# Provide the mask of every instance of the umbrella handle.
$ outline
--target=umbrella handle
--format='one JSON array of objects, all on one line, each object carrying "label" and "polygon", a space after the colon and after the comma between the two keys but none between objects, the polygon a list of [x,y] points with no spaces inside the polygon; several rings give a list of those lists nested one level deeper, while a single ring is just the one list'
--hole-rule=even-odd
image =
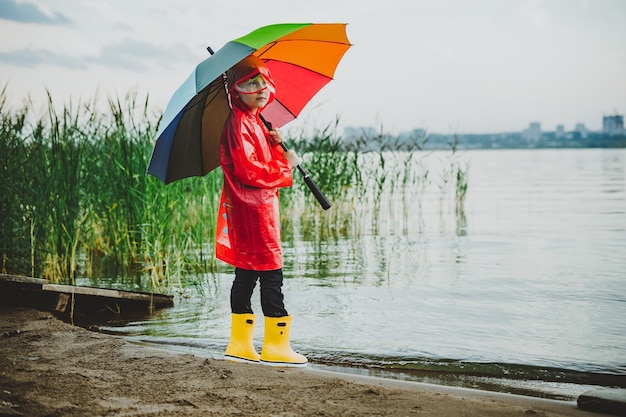
[{"label": "umbrella handle", "polygon": [[[324,210],[330,209],[331,205],[330,203],[311,177],[310,177],[308,173],[301,165],[297,165],[297,169],[301,174],[303,178],[305,183],[308,187]],[[269,131],[273,130],[272,124],[265,119],[260,113],[259,117]],[[285,144],[281,142],[280,144],[284,151],[289,151]]]},{"label": "umbrella handle", "polygon": [[[306,184],[324,210],[330,209],[331,205],[323,193],[318,187],[314,181],[309,175],[307,171],[300,165],[297,165],[297,169],[301,174]],[[281,142],[280,144],[282,148],[286,151],[289,149]]]}]

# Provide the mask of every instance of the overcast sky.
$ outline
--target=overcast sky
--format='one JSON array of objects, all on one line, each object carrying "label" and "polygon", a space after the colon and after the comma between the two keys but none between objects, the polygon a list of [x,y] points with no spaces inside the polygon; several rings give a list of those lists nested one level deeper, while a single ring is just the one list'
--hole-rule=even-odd
[{"label": "overcast sky", "polygon": [[422,127],[433,133],[481,133],[519,131],[535,121],[541,122],[543,131],[553,131],[559,123],[571,131],[578,122],[593,130],[601,129],[602,115],[626,113],[626,0],[295,0],[99,0],[0,0],[0,86],[6,85],[11,103],[20,103],[30,96],[36,106],[46,106],[45,89],[49,90],[57,103],[112,96],[122,98],[131,90],[143,97],[148,93],[153,110],[160,113],[177,87],[186,79],[197,63],[207,57],[206,45],[216,50],[229,41],[264,25],[288,22],[346,22],[353,47],[347,52],[333,81],[308,105],[299,120],[290,124],[324,127],[338,116],[342,126],[373,126],[393,133]]}]

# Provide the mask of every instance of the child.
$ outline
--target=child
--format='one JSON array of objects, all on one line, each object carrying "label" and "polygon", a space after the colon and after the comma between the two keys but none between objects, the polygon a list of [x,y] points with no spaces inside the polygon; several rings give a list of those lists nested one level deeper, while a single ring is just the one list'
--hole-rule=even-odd
[{"label": "child", "polygon": [[[300,163],[294,151],[284,152],[280,146],[283,139],[278,130],[269,131],[260,118],[260,111],[274,99],[275,87],[268,69],[263,62],[251,55],[226,72],[232,110],[225,124],[220,146],[220,160],[224,176],[224,183],[219,213],[216,243],[216,257],[236,267],[230,297],[232,316],[231,338],[225,353],[226,358],[237,361],[256,362],[277,366],[306,366],[308,358],[293,351],[288,343],[291,318],[284,307],[282,290],[283,276],[280,237],[279,200],[278,187],[292,186],[292,169]],[[252,342],[255,318],[250,300],[258,279],[260,283],[261,304],[265,320],[264,342],[260,356],[255,350]]]}]

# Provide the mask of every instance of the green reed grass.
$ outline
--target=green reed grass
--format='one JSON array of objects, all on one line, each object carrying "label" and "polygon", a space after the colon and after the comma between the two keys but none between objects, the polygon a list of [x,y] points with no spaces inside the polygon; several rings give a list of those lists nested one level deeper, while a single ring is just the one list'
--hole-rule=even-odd
[{"label": "green reed grass", "polygon": [[[203,286],[201,277],[212,276],[218,268],[213,251],[216,218],[222,184],[222,174],[219,168],[206,176],[184,179],[165,186],[159,179],[145,174],[161,114],[150,114],[147,96],[141,101],[136,93],[130,93],[122,100],[110,98],[104,111],[98,110],[95,98],[92,102],[69,104],[58,110],[50,96],[46,113],[38,117],[31,102],[16,110],[7,108],[5,87],[0,93],[0,170],[0,246],[2,273],[19,273],[72,284],[76,276],[99,277],[135,277],[137,283],[146,281],[153,291],[170,292],[188,285]],[[321,249],[329,242],[345,238],[358,239],[368,218],[376,231],[382,218],[394,219],[397,200],[401,197],[404,232],[426,194],[427,185],[436,180],[422,161],[429,155],[419,151],[428,138],[423,134],[399,144],[381,128],[375,135],[364,135],[350,147],[337,132],[339,119],[310,135],[301,134],[287,140],[301,157],[304,166],[332,204],[331,210],[323,211],[295,170],[293,188],[281,189],[282,231],[285,243],[299,239],[318,243]],[[441,193],[450,193],[449,183],[457,184],[454,193],[457,209],[462,209],[467,188],[467,167],[462,167],[454,151],[440,180]]]},{"label": "green reed grass", "polygon": [[327,211],[323,211],[297,171],[293,172],[294,178],[292,188],[281,190],[281,202],[283,213],[283,235],[287,240],[293,237],[294,226],[305,240],[314,240],[336,238],[340,235],[345,235],[350,228],[351,220],[346,214],[351,212],[351,191],[356,187],[360,187],[361,171],[358,165],[358,152],[344,150],[342,138],[337,133],[339,118],[321,129],[314,129],[311,138],[301,134],[287,140],[301,157],[303,166],[331,203],[331,208]]},{"label": "green reed grass", "polygon": [[0,148],[2,155],[0,238],[3,272],[28,274],[56,281],[73,282],[78,272],[90,276],[97,274],[120,276],[149,274],[154,289],[166,290],[173,285],[179,286],[180,277],[187,272],[211,272],[215,266],[212,255],[205,250],[206,243],[213,240],[216,209],[221,188],[219,170],[204,178],[195,178],[165,187],[159,180],[145,174],[152,148],[158,116],[148,114],[148,100],[138,102],[136,94],[130,94],[125,101],[109,100],[108,111],[98,112],[94,103],[68,105],[58,112],[49,96],[47,115],[38,118],[29,106],[13,111],[7,108],[5,88],[0,97]]},{"label": "green reed grass", "polygon": [[23,134],[26,124],[27,109],[21,108],[11,112],[7,111],[6,86],[0,91],[0,143],[0,251],[2,255],[0,262],[0,271],[5,272],[13,270],[17,270],[34,273],[30,268],[35,262],[36,251],[31,246],[31,242],[34,238],[34,225],[32,221],[32,212],[34,208],[20,197],[30,195],[30,188],[25,180],[27,169],[28,149],[24,144],[26,139]]},{"label": "green reed grass", "polygon": [[[443,203],[455,201],[458,213],[462,214],[467,186],[467,168],[463,166],[456,148],[451,145],[450,152],[423,152],[422,147],[429,141],[426,132],[419,132],[402,140],[386,133],[382,127],[375,131],[370,129],[364,130],[359,137],[346,141],[336,133],[338,121],[321,130],[315,130],[312,139],[303,135],[295,141],[297,151],[302,157],[312,176],[331,200],[333,206],[326,212],[321,211],[304,185],[295,178],[293,190],[284,191],[283,203],[289,210],[283,218],[283,235],[289,239],[297,237],[314,241],[333,239],[347,236],[358,239],[361,233],[381,233],[383,225],[390,232],[399,224],[402,233],[407,234],[412,224],[424,222],[421,202],[433,200],[432,188],[436,188],[441,210],[445,210]],[[430,165],[426,160],[441,159],[441,168],[435,163],[437,175],[433,176]],[[371,230],[362,230],[369,219]],[[298,198],[305,196],[306,205]]]},{"label": "green reed grass", "polygon": [[445,168],[441,172],[440,188],[442,189],[441,196],[442,205],[448,190],[452,190],[454,194],[454,210],[457,215],[463,217],[465,214],[465,202],[468,186],[468,179],[469,167],[463,162],[457,149],[458,143],[458,138],[455,134],[453,141],[450,145],[451,152],[447,155],[447,159],[444,163]]}]

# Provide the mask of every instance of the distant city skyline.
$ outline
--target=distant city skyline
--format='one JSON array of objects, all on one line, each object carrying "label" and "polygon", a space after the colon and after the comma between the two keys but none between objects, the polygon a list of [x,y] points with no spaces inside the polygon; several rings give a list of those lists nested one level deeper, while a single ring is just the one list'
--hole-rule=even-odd
[{"label": "distant city skyline", "polygon": [[[416,127],[399,133],[404,134],[412,132],[424,132],[436,134],[487,134],[510,133],[522,133],[523,137],[531,139],[540,137],[543,132],[554,132],[557,136],[573,132],[585,135],[591,132],[600,133],[605,133],[611,135],[622,135],[626,134],[624,126],[624,115],[615,114],[602,117],[601,128],[596,130],[589,129],[584,123],[576,123],[572,128],[568,130],[565,124],[557,124],[554,130],[543,128],[541,121],[535,121],[531,122],[525,127],[523,127],[518,130],[513,130],[498,132],[437,132],[431,131],[422,127]],[[346,126],[344,129],[344,134],[351,135],[360,130],[366,129],[370,134],[383,133],[391,133],[385,131],[383,126],[381,133],[379,128],[372,126]]]}]

